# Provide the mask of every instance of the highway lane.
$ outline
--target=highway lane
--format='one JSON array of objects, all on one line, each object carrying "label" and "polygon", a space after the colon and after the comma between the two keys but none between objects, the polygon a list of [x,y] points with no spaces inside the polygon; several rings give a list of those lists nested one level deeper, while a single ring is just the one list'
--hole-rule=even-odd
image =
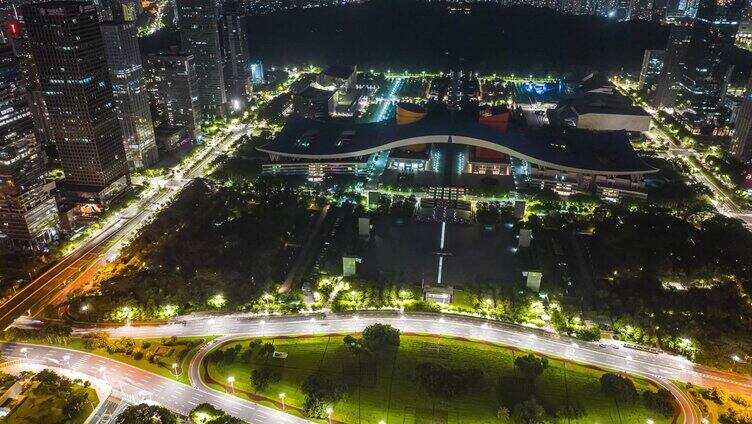
[{"label": "highway lane", "polygon": [[131,403],[156,402],[180,414],[186,415],[198,404],[208,402],[232,415],[252,423],[302,424],[309,422],[273,409],[239,399],[229,394],[221,393],[211,389],[203,390],[191,387],[172,379],[157,375],[126,364],[95,355],[73,350],[45,346],[13,343],[0,343],[0,350],[5,358],[24,358],[29,361],[47,366],[67,368],[108,382],[113,388],[113,395]]},{"label": "highway lane", "polygon": [[222,154],[230,152],[232,144],[247,132],[248,126],[242,125],[234,128],[227,134],[209,143],[203,151],[188,165],[185,173],[178,173],[173,177],[159,180],[168,190],[156,190],[129,208],[130,216],[125,211],[118,218],[44,273],[18,291],[15,295],[0,306],[0,328],[7,328],[16,319],[23,314],[39,315],[47,304],[63,300],[67,294],[88,283],[97,270],[106,263],[108,259],[115,256],[125,240],[159,211],[159,206],[168,202],[195,178],[204,175],[212,161]]},{"label": "highway lane", "polygon": [[[426,333],[468,338],[504,344],[532,350],[585,363],[628,372],[638,372],[662,379],[688,382],[705,386],[719,385],[739,393],[752,395],[752,378],[705,368],[694,364],[682,357],[662,353],[656,354],[622,347],[619,342],[608,342],[603,348],[597,343],[585,342],[530,328],[469,318],[418,314],[375,313],[364,315],[336,315],[309,317],[300,316],[276,318],[262,318],[238,315],[187,318],[182,322],[149,326],[122,326],[103,329],[115,337],[128,336],[136,338],[178,336],[224,335],[272,336],[358,332],[368,325],[377,322],[390,324],[405,332]],[[92,330],[78,327],[73,333],[81,334]]]},{"label": "highway lane", "polygon": [[[733,392],[752,395],[752,379],[697,366],[684,358],[666,354],[654,354],[626,348],[615,342],[603,345],[579,341],[534,329],[468,318],[411,314],[404,315],[379,313],[358,316],[294,317],[260,319],[247,316],[228,316],[187,318],[185,322],[153,326],[125,326],[108,329],[113,336],[155,337],[199,335],[250,336],[271,336],[359,332],[367,325],[377,322],[391,324],[405,332],[426,333],[474,339],[514,346],[568,359],[578,362],[630,373],[652,379],[672,391],[679,401],[685,414],[685,423],[700,422],[689,399],[673,385],[672,381],[690,382],[702,386],[720,386]],[[75,329],[78,334],[89,330]]]}]

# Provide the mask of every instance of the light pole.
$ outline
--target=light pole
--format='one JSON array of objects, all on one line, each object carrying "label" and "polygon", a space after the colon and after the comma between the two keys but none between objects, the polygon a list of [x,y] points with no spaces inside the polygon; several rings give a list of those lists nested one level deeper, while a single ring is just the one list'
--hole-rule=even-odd
[{"label": "light pole", "polygon": [[178,365],[177,363],[173,363],[172,366],[172,368],[176,378],[178,377]]},{"label": "light pole", "polygon": [[280,393],[279,396],[280,400],[281,398],[282,406],[282,410],[285,410],[285,402],[286,394],[284,393]]},{"label": "light pole", "polygon": [[24,354],[26,360],[27,359],[28,361],[28,348],[23,347],[20,351]]},{"label": "light pole", "polygon": [[230,385],[231,389],[231,393],[234,393],[234,385],[235,379],[233,376],[229,376],[227,379],[227,380]]},{"label": "light pole", "polygon": [[328,421],[329,424],[331,424],[331,417],[333,412],[333,408],[331,407],[327,407],[326,410]]}]

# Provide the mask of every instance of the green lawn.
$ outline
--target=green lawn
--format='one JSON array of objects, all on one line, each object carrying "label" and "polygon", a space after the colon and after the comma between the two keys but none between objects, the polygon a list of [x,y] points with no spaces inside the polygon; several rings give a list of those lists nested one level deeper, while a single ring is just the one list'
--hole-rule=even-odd
[{"label": "green lawn", "polygon": [[[33,387],[24,391],[23,395],[26,396],[21,403],[9,416],[5,417],[3,422],[10,424],[34,424],[45,423],[50,424],[63,422],[62,408],[65,401],[61,398],[54,395],[40,394],[34,392]],[[84,423],[99,401],[95,391],[91,388],[85,388],[80,385],[76,385],[73,390],[77,393],[83,391],[87,392],[89,401],[81,412],[72,420],[66,422],[66,424],[80,424]]]},{"label": "green lawn", "polygon": [[[549,367],[533,387],[523,379],[516,376],[513,364],[514,356],[521,353],[503,347],[431,336],[402,336],[400,349],[375,360],[366,354],[356,358],[347,351],[339,336],[266,339],[274,342],[276,350],[289,353],[288,359],[265,359],[255,356],[247,363],[234,362],[228,365],[211,362],[207,365],[210,378],[218,382],[226,382],[229,375],[235,378],[236,396],[247,397],[243,392],[252,393],[249,374],[254,368],[273,367],[281,373],[282,380],[259,394],[277,402],[280,393],[285,393],[287,406],[301,407],[304,400],[299,388],[306,376],[321,370],[348,385],[348,395],[334,406],[333,419],[347,423],[376,423],[383,419],[388,423],[452,424],[457,423],[501,423],[496,414],[500,406],[511,408],[533,392],[550,415],[569,402],[584,407],[587,416],[579,419],[552,421],[565,423],[642,424],[650,417],[657,423],[670,423],[671,419],[659,417],[645,408],[640,402],[620,406],[600,393],[599,379],[603,371],[560,361],[550,358]],[[448,367],[474,367],[484,371],[484,377],[472,393],[446,401],[431,399],[416,382],[414,371],[417,364],[426,361],[443,364]],[[645,381],[634,379],[639,392],[652,387]],[[246,351],[249,338],[222,347],[231,347],[239,342]]]}]

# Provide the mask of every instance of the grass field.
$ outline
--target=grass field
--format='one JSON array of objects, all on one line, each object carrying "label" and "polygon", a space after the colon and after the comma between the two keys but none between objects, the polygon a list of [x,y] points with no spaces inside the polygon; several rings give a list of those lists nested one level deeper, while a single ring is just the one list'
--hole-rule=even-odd
[{"label": "grass field", "polygon": [[[280,371],[282,380],[257,395],[268,397],[267,405],[279,406],[279,393],[285,393],[289,412],[297,412],[288,407],[302,407],[303,397],[299,387],[306,376],[321,371],[348,385],[348,395],[334,406],[333,420],[349,423],[374,423],[378,422],[412,424],[500,423],[497,413],[499,407],[504,406],[512,410],[515,404],[533,394],[546,409],[552,422],[584,424],[640,424],[651,418],[657,424],[671,423],[671,419],[656,416],[639,402],[619,405],[601,393],[599,381],[602,371],[549,358],[549,366],[533,387],[515,374],[514,359],[520,352],[498,346],[431,336],[402,336],[401,345],[397,351],[375,358],[368,355],[353,356],[343,345],[341,336],[263,339],[274,342],[276,350],[288,353],[287,359],[263,359],[254,355],[250,362],[225,364],[209,362],[207,368],[210,378],[218,382],[225,382],[229,376],[234,376],[236,396],[244,397],[253,392],[250,383],[250,373],[254,368],[271,367]],[[426,361],[443,364],[448,367],[478,368],[484,372],[484,376],[472,393],[447,401],[431,399],[416,381],[414,371],[417,364]],[[568,403],[584,407],[587,415],[578,419],[553,419],[553,414]],[[639,392],[652,387],[648,382],[634,378]],[[225,348],[240,343],[244,351],[248,348],[249,338],[221,346]]]},{"label": "grass field", "polygon": [[[34,393],[33,387],[24,391],[23,395],[26,397],[18,407],[12,411],[14,412],[1,421],[10,424],[36,424],[45,423],[50,424],[63,422],[62,408],[65,402],[62,398],[52,395]],[[98,404],[98,398],[94,389],[76,385],[74,389],[76,393],[82,391],[87,392],[89,401],[81,412],[72,420],[66,421],[66,424],[81,424],[85,422],[89,415],[93,412],[93,408]]]}]

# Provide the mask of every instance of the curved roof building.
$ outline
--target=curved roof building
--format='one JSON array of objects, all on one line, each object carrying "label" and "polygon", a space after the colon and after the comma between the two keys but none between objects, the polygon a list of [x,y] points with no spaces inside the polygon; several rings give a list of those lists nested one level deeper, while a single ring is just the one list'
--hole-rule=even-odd
[{"label": "curved roof building", "polygon": [[437,143],[454,143],[475,146],[500,152],[543,167],[584,174],[601,175],[639,175],[658,171],[641,161],[631,146],[625,131],[592,131],[577,129],[531,128],[521,128],[510,126],[506,133],[484,125],[464,114],[430,113],[424,118],[408,124],[400,125],[393,119],[372,123],[361,124],[317,121],[293,115],[273,141],[257,149],[276,158],[283,157],[312,160],[337,160],[364,156],[390,149],[408,147],[414,145]]}]

